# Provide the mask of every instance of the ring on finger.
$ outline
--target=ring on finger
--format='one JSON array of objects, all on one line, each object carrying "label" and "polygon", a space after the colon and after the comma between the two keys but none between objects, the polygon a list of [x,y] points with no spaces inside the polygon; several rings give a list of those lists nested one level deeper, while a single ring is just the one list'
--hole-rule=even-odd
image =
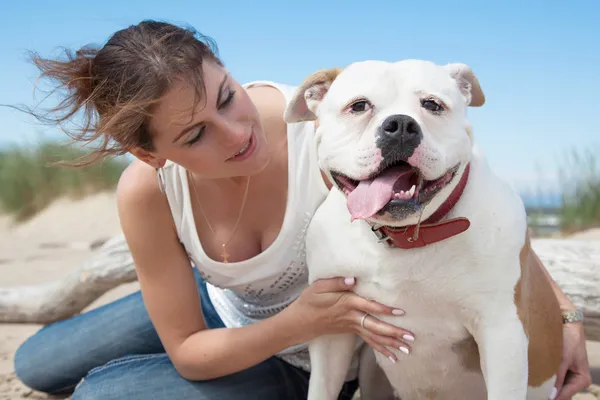
[{"label": "ring on finger", "polygon": [[365,328],[364,324],[365,320],[369,314],[367,311],[364,316],[361,319],[360,324],[363,329],[365,329]]}]

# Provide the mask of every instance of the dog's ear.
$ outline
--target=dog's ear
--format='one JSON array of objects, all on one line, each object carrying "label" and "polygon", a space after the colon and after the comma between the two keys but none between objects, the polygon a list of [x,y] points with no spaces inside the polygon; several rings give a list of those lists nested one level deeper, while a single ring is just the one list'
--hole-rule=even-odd
[{"label": "dog's ear", "polygon": [[287,107],[284,114],[284,119],[287,123],[291,123],[303,121],[310,121],[316,119],[316,111],[318,106],[325,96],[332,83],[343,69],[337,68],[331,68],[317,71],[308,76],[296,90],[291,101]]},{"label": "dog's ear", "polygon": [[479,107],[485,103],[485,96],[477,78],[469,66],[459,63],[455,63],[446,65],[450,73],[450,74],[456,81],[461,91],[467,100],[468,106]]}]

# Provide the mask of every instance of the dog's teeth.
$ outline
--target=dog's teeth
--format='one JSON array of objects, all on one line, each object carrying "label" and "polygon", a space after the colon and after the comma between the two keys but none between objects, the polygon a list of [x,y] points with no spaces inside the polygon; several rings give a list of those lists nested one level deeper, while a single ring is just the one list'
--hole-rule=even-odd
[{"label": "dog's teeth", "polygon": [[408,200],[412,198],[415,194],[416,190],[416,186],[414,185],[413,185],[410,190],[406,191],[402,190],[393,194],[393,198],[395,199],[404,200]]},{"label": "dog's teeth", "polygon": [[416,185],[413,185],[410,190],[409,193],[411,199],[414,196],[416,188]]}]

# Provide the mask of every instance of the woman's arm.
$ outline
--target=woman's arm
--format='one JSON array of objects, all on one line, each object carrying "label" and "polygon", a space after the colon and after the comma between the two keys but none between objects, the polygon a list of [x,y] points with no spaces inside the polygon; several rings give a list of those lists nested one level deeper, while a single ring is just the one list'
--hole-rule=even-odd
[{"label": "woman's arm", "polygon": [[573,311],[577,309],[575,305],[571,301],[557,284],[552,278],[548,271],[543,264],[539,259],[536,254],[535,256],[540,264],[541,268],[549,281],[552,288],[558,301],[561,311]]},{"label": "woman's arm", "polygon": [[[257,364],[291,346],[307,342],[321,334],[343,332],[353,332],[368,337],[373,335],[360,327],[360,318],[365,314],[352,309],[353,307],[365,309],[372,314],[392,314],[392,309],[354,296],[344,300],[353,284],[347,285],[342,277],[317,282],[307,289],[300,299],[278,314],[254,324],[238,328],[207,329],[193,334],[178,346],[176,358],[179,372],[189,380],[202,380],[215,378],[237,372]],[[379,322],[379,326],[373,327],[376,322],[374,317],[370,322],[371,328],[380,335],[391,335],[381,340],[397,349],[400,345],[409,347],[398,339],[408,332]],[[372,340],[373,346],[383,352],[393,354]]]},{"label": "woman's arm", "polygon": [[[552,278],[550,274],[542,262],[534,251],[533,252],[537,262],[541,268],[548,280],[554,292],[559,304],[561,311],[571,311],[576,310],[576,307]],[[530,242],[530,236],[526,239]]]},{"label": "woman's arm", "polygon": [[341,278],[317,282],[307,289],[298,300],[281,313],[252,325],[240,328],[206,329],[195,278],[187,255],[178,240],[169,207],[165,195],[158,190],[155,170],[137,161],[123,174],[117,191],[119,214],[123,231],[132,255],[146,308],[164,346],[175,367],[183,377],[192,380],[205,380],[234,373],[254,365],[295,344],[307,342],[320,334],[338,332],[353,332],[361,335],[375,348],[389,353],[383,345],[410,347],[399,340],[407,332],[370,317],[365,329],[360,326],[360,320],[365,311],[371,314],[394,314],[392,309],[361,298],[348,291],[354,284],[346,285]]},{"label": "woman's arm", "polygon": [[[575,394],[588,387],[591,383],[591,378],[587,353],[585,336],[582,322],[576,322],[574,323],[565,323],[563,330],[563,345],[562,357],[555,385],[557,392],[556,400],[568,400]],[[551,276],[537,255],[534,250],[534,254],[539,265],[544,272],[552,287],[558,301],[561,311],[565,312],[572,311],[576,311],[576,307],[556,283]]]},{"label": "woman's arm", "polygon": [[159,191],[154,176],[155,172],[149,167],[136,163],[125,172],[119,184],[118,193],[119,212],[122,228],[132,255],[146,308],[166,350],[175,366],[184,377],[197,380],[213,378],[235,372],[260,362],[297,341],[297,336],[287,325],[291,322],[283,318],[272,318],[255,325],[239,329],[223,329],[207,330],[203,317],[201,303],[193,271],[186,253],[178,241],[169,207],[165,195]]}]

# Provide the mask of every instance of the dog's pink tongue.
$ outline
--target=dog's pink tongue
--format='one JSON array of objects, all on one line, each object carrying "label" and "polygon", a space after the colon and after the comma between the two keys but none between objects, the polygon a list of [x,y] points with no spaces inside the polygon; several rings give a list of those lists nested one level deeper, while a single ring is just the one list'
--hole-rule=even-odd
[{"label": "dog's pink tongue", "polygon": [[359,185],[347,196],[347,206],[353,220],[369,218],[383,208],[393,197],[393,189],[394,185],[402,175],[410,172],[412,168],[405,166],[400,166],[387,169],[375,178],[368,180],[360,181]]}]

